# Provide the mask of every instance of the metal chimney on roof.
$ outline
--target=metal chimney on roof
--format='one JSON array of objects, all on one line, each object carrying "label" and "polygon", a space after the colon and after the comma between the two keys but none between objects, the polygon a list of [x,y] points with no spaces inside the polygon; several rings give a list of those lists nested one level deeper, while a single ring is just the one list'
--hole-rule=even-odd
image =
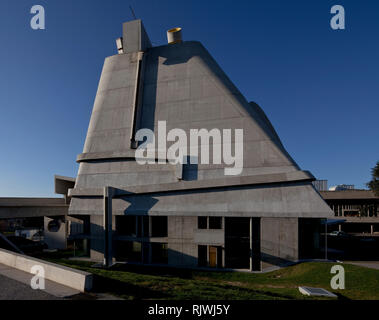
[{"label": "metal chimney on roof", "polygon": [[178,43],[182,42],[182,37],[181,30],[183,30],[179,27],[175,28],[174,28],[167,31],[167,35],[168,43],[171,44]]}]

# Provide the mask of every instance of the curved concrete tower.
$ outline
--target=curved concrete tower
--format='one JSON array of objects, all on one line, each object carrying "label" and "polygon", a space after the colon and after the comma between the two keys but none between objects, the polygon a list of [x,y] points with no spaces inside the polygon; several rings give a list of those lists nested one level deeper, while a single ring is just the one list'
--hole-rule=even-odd
[{"label": "curved concrete tower", "polygon": [[[124,24],[123,38],[118,40],[119,54],[106,58],[98,88],[83,152],[77,159],[80,165],[75,187],[71,192],[70,215],[90,215],[91,257],[95,260],[124,260],[129,262],[166,264],[180,266],[197,266],[259,269],[268,265],[281,263],[319,254],[319,229],[321,220],[334,215],[311,184],[314,178],[308,171],[302,171],[286,151],[272,125],[261,108],[256,104],[245,99],[201,43],[194,41],[184,41],[153,48],[141,21],[135,20]],[[201,152],[197,164],[174,165],[166,161],[158,161],[158,155],[166,152],[173,142],[157,143],[154,158],[145,165],[138,164],[135,157],[139,129],[150,129],[157,136],[160,121],[165,121],[165,130],[181,129],[189,138],[193,129],[220,130],[243,130],[243,144],[236,145],[231,138],[231,151],[240,146],[244,147],[238,175],[226,175],[225,168],[230,168],[231,164],[219,163],[202,164]],[[218,139],[198,139],[199,147],[208,146],[211,156],[217,147]],[[184,155],[190,159],[192,149]]]}]

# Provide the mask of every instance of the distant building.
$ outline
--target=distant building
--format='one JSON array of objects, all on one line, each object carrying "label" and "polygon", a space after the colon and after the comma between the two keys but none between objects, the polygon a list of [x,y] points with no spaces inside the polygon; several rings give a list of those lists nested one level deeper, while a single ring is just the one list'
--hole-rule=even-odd
[{"label": "distant building", "polygon": [[339,191],[330,191],[320,192],[321,195],[334,212],[336,218],[341,219],[341,223],[339,225],[339,230],[354,233],[359,233],[374,234],[379,232],[379,197],[375,195],[372,191],[366,190],[345,190]]},{"label": "distant building", "polygon": [[[353,190],[355,189],[354,185],[341,184],[339,185],[333,186],[329,188],[329,191],[340,191],[349,190]],[[325,191],[327,191],[326,189]]]},{"label": "distant building", "polygon": [[312,183],[316,189],[316,190],[321,191],[327,191],[328,189],[328,180],[316,180],[312,182]]}]

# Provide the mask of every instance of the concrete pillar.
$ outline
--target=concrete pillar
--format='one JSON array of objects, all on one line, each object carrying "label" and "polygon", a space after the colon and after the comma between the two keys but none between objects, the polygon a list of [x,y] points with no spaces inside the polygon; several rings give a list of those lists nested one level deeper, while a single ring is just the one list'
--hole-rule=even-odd
[{"label": "concrete pillar", "polygon": [[112,205],[113,189],[110,187],[104,187],[103,207],[104,211],[103,219],[104,233],[104,264],[107,268],[112,265],[112,256],[113,258],[112,249]]},{"label": "concrete pillar", "polygon": [[135,220],[136,226],[135,224],[136,232],[136,237],[137,237],[141,236],[139,234],[139,216],[135,216]]},{"label": "concrete pillar", "polygon": [[83,250],[85,253],[86,256],[89,250],[88,245],[88,239],[84,239],[83,242]]},{"label": "concrete pillar", "polygon": [[141,221],[140,220],[141,224],[141,232],[140,237],[142,238],[141,245],[141,259],[142,261],[140,262],[144,263],[145,259],[144,244],[143,237],[144,239],[144,221],[143,216],[140,217]]},{"label": "concrete pillar", "polygon": [[340,233],[342,230],[342,225],[340,223],[338,226]]},{"label": "concrete pillar", "polygon": [[224,245],[222,247],[222,268],[225,268],[225,217],[222,217],[222,227],[224,234]]},{"label": "concrete pillar", "polygon": [[250,239],[250,271],[253,271],[253,219],[250,217],[249,221],[250,225],[250,233],[249,231]]},{"label": "concrete pillar", "polygon": [[148,236],[149,238],[152,237],[152,218],[153,217],[149,216],[149,231],[147,232],[149,232]]},{"label": "concrete pillar", "polygon": [[151,264],[152,262],[152,247],[151,243],[148,243],[148,248],[149,246],[148,252],[149,256],[148,257],[148,263]]}]

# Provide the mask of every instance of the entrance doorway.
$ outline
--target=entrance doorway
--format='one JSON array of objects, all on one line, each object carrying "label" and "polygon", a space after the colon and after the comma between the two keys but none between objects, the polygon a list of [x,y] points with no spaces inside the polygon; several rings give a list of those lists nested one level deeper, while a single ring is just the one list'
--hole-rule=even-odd
[{"label": "entrance doorway", "polygon": [[221,246],[203,245],[199,245],[198,248],[198,267],[203,267],[222,268],[222,258],[223,254]]},{"label": "entrance doorway", "polygon": [[217,267],[217,247],[211,246],[209,246],[209,267]]},{"label": "entrance doorway", "polygon": [[260,218],[250,218],[240,217],[236,218],[226,217],[225,220],[225,267],[236,269],[248,269],[259,272],[261,263],[260,234]]}]

